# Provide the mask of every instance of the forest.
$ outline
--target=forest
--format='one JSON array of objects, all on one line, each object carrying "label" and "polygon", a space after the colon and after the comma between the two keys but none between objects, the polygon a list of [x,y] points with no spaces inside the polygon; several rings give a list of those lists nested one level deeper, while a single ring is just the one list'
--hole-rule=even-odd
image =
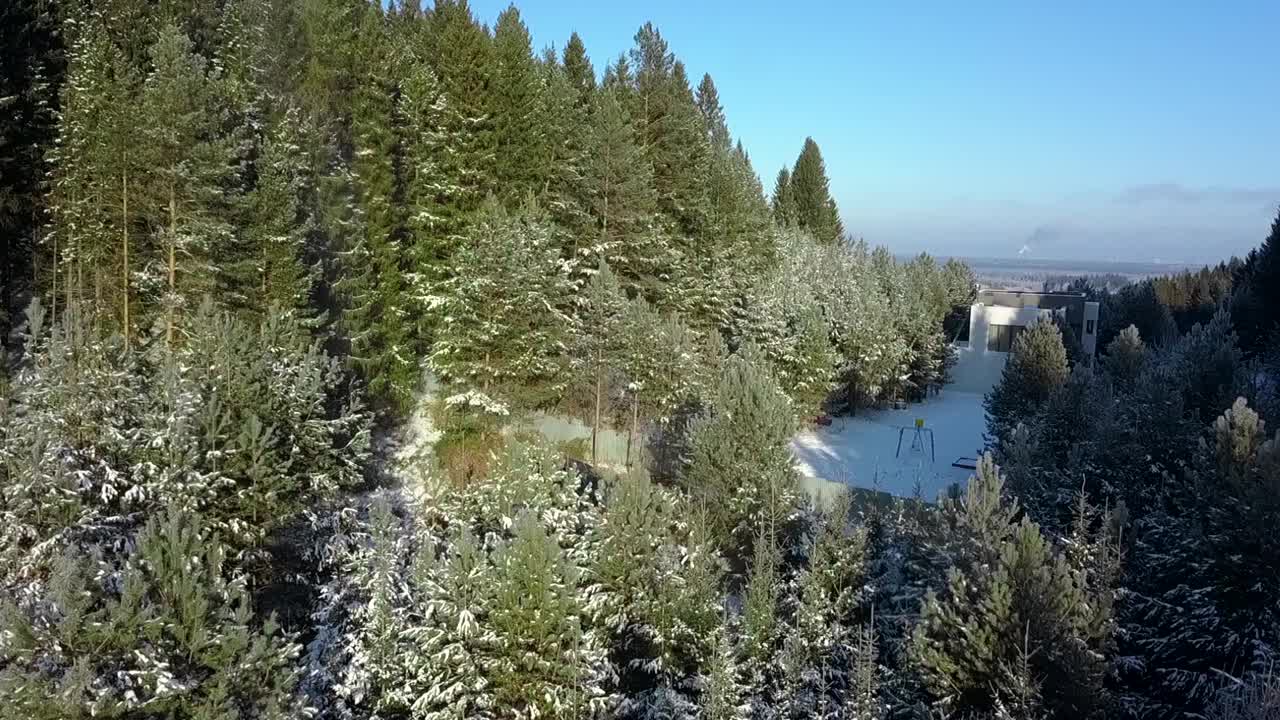
[{"label": "forest", "polygon": [[[977,292],[973,272],[962,261],[896,257],[845,232],[817,141],[796,137],[797,159],[765,189],[745,147],[735,140],[711,75],[694,82],[654,24],[640,26],[628,53],[593,61],[578,34],[538,49],[515,5],[487,25],[461,0],[418,4],[361,0],[13,0],[0,9],[0,236],[5,240],[0,339],[0,718],[400,718],[841,719],[1276,718],[1280,683],[1272,671],[1280,635],[1280,436],[1267,428],[1280,420],[1280,216],[1256,252],[1215,268],[1113,288],[1070,283],[1102,303],[1099,358],[1082,358],[1051,322],[1021,333],[987,405],[987,450],[970,481],[938,498],[885,499],[854,492],[820,503],[801,487],[789,442],[814,420],[945,392],[955,334]],[[537,415],[569,419],[589,429],[589,438],[552,443],[522,422]],[[608,461],[598,446],[607,434],[625,438],[625,462]]]}]

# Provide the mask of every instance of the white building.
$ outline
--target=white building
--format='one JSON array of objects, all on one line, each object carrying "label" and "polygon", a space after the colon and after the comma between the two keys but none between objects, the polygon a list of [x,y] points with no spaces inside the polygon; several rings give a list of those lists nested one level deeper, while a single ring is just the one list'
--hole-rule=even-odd
[{"label": "white building", "polygon": [[1051,321],[1055,315],[1061,317],[1074,332],[1086,357],[1093,357],[1096,351],[1099,303],[1086,301],[1084,294],[1064,293],[1040,293],[1019,291],[981,290],[971,308],[968,326],[959,335],[953,344],[957,351],[957,362],[952,371],[954,389],[966,392],[985,393],[998,381],[1015,338],[1026,327],[1040,321]]}]

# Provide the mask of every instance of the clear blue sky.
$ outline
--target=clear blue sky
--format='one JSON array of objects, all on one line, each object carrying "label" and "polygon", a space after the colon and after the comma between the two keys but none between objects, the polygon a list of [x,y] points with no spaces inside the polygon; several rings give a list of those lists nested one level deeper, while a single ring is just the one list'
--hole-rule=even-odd
[{"label": "clear blue sky", "polygon": [[[635,31],[646,19],[655,23],[696,82],[707,71],[716,80],[732,131],[745,144],[768,190],[779,168],[793,162],[806,134],[821,145],[844,223],[852,232],[901,252],[1008,257],[1023,249],[1038,258],[1207,261],[1246,251],[1266,236],[1280,200],[1280,57],[1276,49],[1280,2],[1084,2],[1049,8],[1047,3],[732,2],[710,1],[593,2],[517,2],[538,49],[553,43],[559,49],[574,29],[582,36],[598,73],[609,60],[630,47]],[[492,24],[508,1],[480,0],[471,3],[481,21]]]}]

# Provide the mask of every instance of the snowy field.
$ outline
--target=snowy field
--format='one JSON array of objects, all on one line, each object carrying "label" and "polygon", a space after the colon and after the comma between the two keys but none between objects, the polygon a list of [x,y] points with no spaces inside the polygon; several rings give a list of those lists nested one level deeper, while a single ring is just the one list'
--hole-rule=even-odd
[{"label": "snowy field", "polygon": [[[982,443],[985,421],[981,395],[945,390],[921,404],[912,404],[901,410],[870,410],[853,417],[836,418],[831,426],[802,431],[793,440],[792,449],[809,490],[823,497],[841,484],[877,490],[901,497],[911,497],[917,482],[924,498],[931,501],[951,484],[966,481],[972,471],[951,466],[959,457],[976,458]],[[916,418],[924,418],[925,427],[933,430],[936,459],[931,458],[927,434],[923,435],[921,447],[913,447],[914,426]],[[908,428],[902,435],[901,455],[895,458],[901,426]]]}]

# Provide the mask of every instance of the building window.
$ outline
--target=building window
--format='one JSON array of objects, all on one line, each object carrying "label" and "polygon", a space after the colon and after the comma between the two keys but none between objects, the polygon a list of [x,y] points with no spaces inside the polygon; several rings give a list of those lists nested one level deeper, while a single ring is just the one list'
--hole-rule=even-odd
[{"label": "building window", "polygon": [[1095,321],[1091,319],[1086,321],[1086,334],[1093,335],[1095,330]]},{"label": "building window", "polygon": [[1018,334],[1024,328],[1014,325],[1008,325],[990,324],[987,330],[987,350],[995,352],[1010,352]]}]

